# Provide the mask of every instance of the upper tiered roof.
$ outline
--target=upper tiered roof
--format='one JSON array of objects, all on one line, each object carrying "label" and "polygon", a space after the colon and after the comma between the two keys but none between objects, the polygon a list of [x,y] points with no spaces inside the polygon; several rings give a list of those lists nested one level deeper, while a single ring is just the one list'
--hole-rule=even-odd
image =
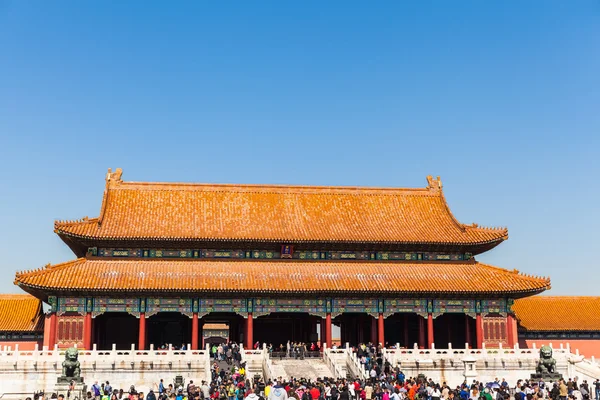
[{"label": "upper tiered roof", "polygon": [[302,243],[427,244],[446,246],[461,246],[475,254],[493,247],[509,237],[506,228],[485,228],[459,223],[451,213],[443,196],[441,180],[428,177],[428,187],[415,189],[313,186],[245,185],[127,182],[121,179],[122,171],[118,169],[114,173],[109,170],[99,218],[55,222],[55,231],[73,248],[73,242],[84,241],[89,245],[90,241],[180,241]]}]

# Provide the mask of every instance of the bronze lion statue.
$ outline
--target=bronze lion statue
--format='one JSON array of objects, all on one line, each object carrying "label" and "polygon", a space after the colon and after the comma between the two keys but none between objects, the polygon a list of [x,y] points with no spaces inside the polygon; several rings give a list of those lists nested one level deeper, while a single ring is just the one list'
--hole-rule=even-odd
[{"label": "bronze lion statue", "polygon": [[545,345],[540,348],[540,358],[537,365],[536,370],[537,374],[541,374],[556,373],[556,360],[552,356],[552,348],[546,345]]},{"label": "bronze lion statue", "polygon": [[79,378],[81,373],[80,364],[78,360],[78,350],[75,348],[68,348],[65,353],[65,359],[62,364],[63,369],[62,370],[62,376],[70,378]]}]

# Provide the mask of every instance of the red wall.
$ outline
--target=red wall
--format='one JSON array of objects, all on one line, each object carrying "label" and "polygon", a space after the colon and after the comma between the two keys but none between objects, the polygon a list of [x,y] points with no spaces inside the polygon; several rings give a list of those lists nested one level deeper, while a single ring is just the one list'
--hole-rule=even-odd
[{"label": "red wall", "polygon": [[566,349],[567,344],[570,344],[571,352],[575,353],[578,348],[580,354],[588,358],[593,357],[600,358],[600,339],[567,339],[569,340],[559,339],[519,339],[519,344],[520,348],[532,348],[534,343],[535,343],[537,350],[543,345],[548,345],[552,343],[553,348],[560,348],[561,342]]},{"label": "red wall", "polygon": [[35,346],[36,342],[39,346],[40,351],[42,348],[43,342],[44,341],[40,340],[38,341],[0,341],[0,347],[2,350],[6,346],[10,346],[11,350],[15,350],[15,345],[18,344],[19,346],[19,350],[35,350]]}]

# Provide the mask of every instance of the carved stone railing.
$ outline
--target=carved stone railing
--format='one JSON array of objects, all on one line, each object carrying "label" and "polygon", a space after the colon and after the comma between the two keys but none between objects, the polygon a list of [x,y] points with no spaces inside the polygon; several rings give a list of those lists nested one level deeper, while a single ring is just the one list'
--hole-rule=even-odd
[{"label": "carved stone railing", "polygon": [[274,369],[272,361],[268,350],[264,344],[263,346],[263,375],[265,382],[269,380],[273,380],[277,379],[277,377],[274,371]]},{"label": "carved stone railing", "polygon": [[[452,348],[450,344],[448,349],[436,349],[435,345],[428,349],[420,349],[415,345],[412,349],[398,348],[400,347],[384,349],[383,353],[384,359],[393,365],[397,365],[399,362],[414,361],[429,359],[433,361],[451,358],[456,359],[469,356],[477,360],[488,361],[492,359],[498,359],[506,361],[513,361],[535,360],[539,359],[539,351],[535,346],[527,349],[520,349],[517,344],[514,348],[506,348],[501,346],[497,348],[488,348],[484,347],[480,349],[466,348]],[[553,349],[553,354],[554,358],[561,357],[565,357],[570,354],[570,348],[561,346],[557,349]]]},{"label": "carved stone railing", "polygon": [[[121,387],[125,389],[131,385],[153,386],[162,375],[182,375],[186,379],[200,379],[210,381],[211,375],[209,350],[176,350],[171,347],[164,349],[154,349],[152,345],[149,350],[139,350],[133,346],[126,350],[119,350],[113,345],[112,350],[97,350],[95,345],[91,350],[82,349],[78,351],[81,373],[87,383],[93,380],[104,379],[110,380],[114,387]],[[0,387],[3,392],[18,392],[29,389],[52,391],[61,373],[66,349],[49,349],[45,347],[41,349],[37,346],[32,350],[20,351],[17,344],[14,349],[6,347],[0,351]]]},{"label": "carved stone railing", "polygon": [[324,362],[329,369],[334,375],[335,378],[346,378],[346,370],[343,365],[347,363],[347,354],[345,349],[330,349],[324,346],[322,357]]},{"label": "carved stone railing", "polygon": [[240,345],[241,362],[245,363],[246,375],[249,379],[253,379],[255,375],[264,376],[264,369],[265,349],[245,349]]},{"label": "carved stone railing", "polygon": [[345,349],[347,356],[347,360],[350,372],[352,373],[352,375],[361,379],[369,379],[369,373],[365,370],[365,366],[361,363],[359,358],[358,358],[356,353],[350,347],[347,343]]},{"label": "carved stone railing", "polygon": [[[535,372],[539,357],[539,350],[535,345],[527,349],[522,349],[517,345],[512,348],[503,347],[474,349],[468,348],[453,348],[450,344],[448,349],[436,349],[434,344],[431,349],[419,349],[416,345],[413,349],[393,348],[383,349],[383,358],[395,367],[400,367],[407,376],[423,373],[430,377],[446,380],[449,384],[460,383],[466,379],[492,380],[496,377],[502,377],[511,382],[521,379],[528,379],[530,374]],[[556,371],[567,377],[594,380],[600,376],[600,367],[594,360],[587,360],[577,352],[571,353],[570,346],[561,346],[553,349],[553,357],[556,361]]]}]

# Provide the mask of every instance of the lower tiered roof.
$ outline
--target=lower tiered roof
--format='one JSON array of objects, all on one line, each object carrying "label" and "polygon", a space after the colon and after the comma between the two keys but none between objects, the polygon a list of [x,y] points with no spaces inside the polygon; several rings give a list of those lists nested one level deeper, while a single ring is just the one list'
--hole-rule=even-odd
[{"label": "lower tiered roof", "polygon": [[480,263],[473,260],[450,262],[405,261],[395,262],[343,261],[308,261],[279,259],[267,261],[245,260],[176,260],[80,258],[75,260],[31,271],[17,273],[15,283],[25,290],[43,299],[50,292],[160,292],[247,293],[298,294],[307,293],[356,294],[445,294],[458,296],[467,295],[501,294],[517,298],[541,292],[551,287],[549,278],[534,277]]}]

